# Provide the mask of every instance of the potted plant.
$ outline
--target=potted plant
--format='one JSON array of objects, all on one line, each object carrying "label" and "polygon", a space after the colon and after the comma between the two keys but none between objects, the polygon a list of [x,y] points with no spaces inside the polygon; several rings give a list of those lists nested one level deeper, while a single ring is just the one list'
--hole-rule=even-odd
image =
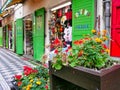
[{"label": "potted plant", "polygon": [[[59,46],[54,50],[54,56],[50,62],[50,76],[51,86],[51,90],[56,90],[57,87],[56,86],[60,84],[59,80],[67,81],[73,84],[88,90],[118,90],[120,89],[119,84],[120,86],[120,80],[119,82],[120,76],[120,66],[117,61],[112,60],[109,55],[109,50],[105,44],[104,42],[108,39],[106,36],[106,30],[103,30],[102,35],[100,35],[100,32],[95,31],[97,30],[92,30],[93,35],[85,35],[85,37],[79,40],[74,41],[73,43],[72,52],[71,51],[70,53],[71,49],[69,46],[63,53],[61,48],[62,46],[61,42],[58,39],[55,43],[54,42],[55,46]],[[118,65],[115,65],[116,64]],[[66,88],[67,90],[67,87]]]},{"label": "potted plant", "polygon": [[24,66],[24,70],[22,75],[15,75],[14,78],[13,84],[16,90],[49,90],[48,83],[49,85],[49,80],[48,69],[41,65],[38,66],[34,68],[28,67],[29,66]]}]

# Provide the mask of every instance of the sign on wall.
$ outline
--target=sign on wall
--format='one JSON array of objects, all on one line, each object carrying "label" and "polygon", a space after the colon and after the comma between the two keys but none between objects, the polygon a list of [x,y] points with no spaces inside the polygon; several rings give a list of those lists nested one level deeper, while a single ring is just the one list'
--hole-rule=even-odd
[{"label": "sign on wall", "polygon": [[84,34],[89,34],[90,33],[93,28],[94,30],[94,0],[73,0],[72,2],[72,6],[73,14],[72,16],[73,20],[72,18],[73,22],[72,20],[73,28],[73,32],[72,30],[73,34],[72,35],[73,41],[81,38],[81,36],[82,38]]}]

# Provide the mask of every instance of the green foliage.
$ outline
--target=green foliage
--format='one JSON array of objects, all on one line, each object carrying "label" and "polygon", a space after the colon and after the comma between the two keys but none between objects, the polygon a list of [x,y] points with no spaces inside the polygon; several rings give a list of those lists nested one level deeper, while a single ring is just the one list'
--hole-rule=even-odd
[{"label": "green foliage", "polygon": [[66,51],[63,52],[62,49],[63,44],[61,44],[61,43],[58,39],[56,40],[60,42],[58,42],[56,43],[60,45],[58,47],[56,44],[55,52],[54,50],[55,55],[52,60],[52,67],[56,69],[56,70],[60,70],[61,69],[63,65],[67,65],[73,67],[77,66],[81,66],[94,69],[99,69],[97,70],[113,65],[113,61],[114,63],[113,59],[112,61],[109,55],[109,47],[108,49],[106,45],[105,46],[105,42],[108,38],[106,36],[106,32],[104,29],[103,34],[104,35],[100,35],[100,32],[96,32],[96,30],[92,30],[93,35],[85,35],[83,39],[77,40],[73,42],[73,45],[72,50],[69,46]]},{"label": "green foliage", "polygon": [[44,67],[41,65],[37,66],[36,68],[32,69],[31,67],[25,66],[24,67],[24,71],[22,75],[20,76],[22,77],[18,77],[21,75],[15,75],[15,79],[20,90],[49,90],[48,86],[49,82],[49,78],[48,69]]},{"label": "green foliage", "polygon": [[[95,37],[91,37],[90,35],[87,35],[85,38],[80,40],[74,43],[78,43],[79,44],[75,44],[73,47],[72,52],[73,53],[72,56],[73,58],[69,60],[70,66],[78,66],[78,65],[90,68],[95,68],[99,69],[103,68],[106,64],[107,61],[108,63],[109,57],[108,52],[106,52],[106,49],[108,49],[103,42],[101,43],[96,41]],[[81,42],[81,43],[78,42],[82,41]],[[104,45],[105,47],[102,46]],[[86,37],[86,41],[85,39]]]}]

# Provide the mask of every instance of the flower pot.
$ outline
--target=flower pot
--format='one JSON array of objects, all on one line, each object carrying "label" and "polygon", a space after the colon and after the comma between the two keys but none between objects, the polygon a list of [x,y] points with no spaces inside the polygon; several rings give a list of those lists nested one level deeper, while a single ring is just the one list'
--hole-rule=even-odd
[{"label": "flower pot", "polygon": [[[61,86],[61,83],[67,82],[67,83],[71,83],[75,85],[77,86],[75,87],[81,87],[85,89],[73,89],[75,90],[120,90],[120,65],[115,65],[109,68],[104,69],[100,70],[99,71],[83,67],[80,67],[82,66],[71,68],[73,67],[63,66],[64,67],[60,70],[56,70],[52,68],[51,62],[49,62],[50,76],[50,83],[51,89],[49,90],[57,90],[57,85]],[[61,90],[68,90],[67,87],[64,89]],[[72,90],[72,89],[68,89],[71,90]],[[62,79],[62,82],[61,81]]]}]

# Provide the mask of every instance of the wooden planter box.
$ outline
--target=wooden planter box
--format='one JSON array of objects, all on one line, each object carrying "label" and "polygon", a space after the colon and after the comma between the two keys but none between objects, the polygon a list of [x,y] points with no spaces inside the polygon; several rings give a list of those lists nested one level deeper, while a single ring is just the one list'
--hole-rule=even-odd
[{"label": "wooden planter box", "polygon": [[[51,62],[49,62],[50,68],[49,66],[50,72],[50,85],[51,89],[49,90],[58,90],[57,88],[61,86],[61,89],[59,90],[120,90],[120,65],[115,65],[110,68],[105,69],[98,71],[97,71],[90,69],[82,67],[78,66],[80,67],[76,67],[74,68],[65,66],[61,69],[63,70],[57,70],[59,71],[54,70],[51,66]],[[80,89],[68,89],[69,85],[70,86],[72,85],[76,85],[74,86],[78,88],[83,87]],[[64,88],[63,86],[62,88],[62,84],[65,85],[65,86]],[[67,85],[66,85],[65,84],[64,82],[66,82]],[[67,86],[68,84],[68,88]],[[82,89],[83,88],[85,89]]]}]

